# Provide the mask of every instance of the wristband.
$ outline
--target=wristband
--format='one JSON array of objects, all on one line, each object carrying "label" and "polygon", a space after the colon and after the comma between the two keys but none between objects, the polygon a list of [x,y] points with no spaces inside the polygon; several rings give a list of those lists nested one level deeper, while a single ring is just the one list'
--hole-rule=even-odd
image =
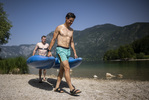
[{"label": "wristband", "polygon": [[48,52],[50,52],[52,51],[48,49]]}]

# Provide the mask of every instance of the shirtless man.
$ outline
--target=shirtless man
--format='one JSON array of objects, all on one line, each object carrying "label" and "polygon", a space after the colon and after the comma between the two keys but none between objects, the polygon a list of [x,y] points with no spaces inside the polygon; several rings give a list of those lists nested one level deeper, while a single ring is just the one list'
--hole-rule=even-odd
[{"label": "shirtless man", "polygon": [[58,58],[60,62],[60,67],[59,74],[58,74],[56,86],[54,91],[56,92],[60,92],[60,93],[64,92],[63,90],[59,88],[59,86],[63,76],[64,71],[65,73],[65,78],[68,85],[70,89],[70,92],[72,95],[77,94],[82,92],[80,90],[76,90],[73,86],[71,82],[70,73],[70,68],[69,64],[68,59],[70,55],[70,48],[69,48],[71,45],[71,49],[72,47],[74,53],[74,57],[76,58],[78,57],[76,53],[75,46],[74,48],[73,33],[73,29],[69,26],[71,26],[75,18],[75,15],[73,13],[69,13],[66,15],[66,19],[64,24],[58,26],[55,31],[49,47],[49,49],[48,56],[52,56],[51,50],[57,38],[57,44],[56,53]]},{"label": "shirtless man", "polygon": [[[37,43],[32,55],[33,55],[33,57],[38,49],[38,54],[43,56],[47,56],[47,53],[49,45],[50,44],[46,43],[46,36],[42,36],[41,38],[41,42]],[[39,69],[39,83],[42,83],[41,74],[42,76],[42,69]],[[47,80],[46,79],[45,77],[46,75],[46,71],[47,70],[43,69],[43,75],[44,73],[43,81]]]}]

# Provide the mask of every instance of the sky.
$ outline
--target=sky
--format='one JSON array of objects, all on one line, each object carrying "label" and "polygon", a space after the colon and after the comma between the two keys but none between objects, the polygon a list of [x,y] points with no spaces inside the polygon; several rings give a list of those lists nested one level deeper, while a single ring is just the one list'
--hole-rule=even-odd
[{"label": "sky", "polygon": [[8,18],[13,26],[10,31],[11,34],[8,42],[6,45],[8,46],[26,44],[36,44],[36,43],[41,41],[41,36],[46,35],[55,30],[57,26],[65,23],[65,17],[68,12],[73,12],[76,16],[76,18],[74,22],[71,27],[75,30],[83,30],[87,28],[92,27],[96,25],[100,25],[108,23],[113,24],[119,26],[123,26],[132,24],[138,22],[149,22],[149,0],[0,0],[0,2],[4,4],[3,7],[4,11],[8,14]]}]

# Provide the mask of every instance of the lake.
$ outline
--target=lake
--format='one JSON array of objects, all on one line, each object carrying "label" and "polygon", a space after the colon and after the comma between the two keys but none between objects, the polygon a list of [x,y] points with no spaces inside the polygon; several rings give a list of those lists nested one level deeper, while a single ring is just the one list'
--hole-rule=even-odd
[{"label": "lake", "polygon": [[[79,67],[72,69],[71,76],[72,77],[78,77],[89,78],[93,78],[94,75],[96,75],[99,77],[96,79],[107,79],[106,74],[107,73],[111,73],[113,75],[117,76],[118,74],[122,74],[123,76],[123,78],[114,77],[110,79],[119,80],[123,80],[127,79],[130,80],[134,80],[149,81],[149,61],[125,61],[117,62],[119,61],[107,62],[101,61],[99,62],[83,62]],[[57,70],[52,68],[47,70],[47,75],[51,75],[53,74],[57,76],[58,72]],[[31,74],[38,74],[38,70],[34,68],[29,68],[30,71],[28,72]]]}]

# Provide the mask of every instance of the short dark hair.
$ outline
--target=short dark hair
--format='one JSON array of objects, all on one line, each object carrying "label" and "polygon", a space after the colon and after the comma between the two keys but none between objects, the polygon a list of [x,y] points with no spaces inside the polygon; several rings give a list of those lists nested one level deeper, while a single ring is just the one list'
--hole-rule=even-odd
[{"label": "short dark hair", "polygon": [[68,18],[74,18],[75,20],[76,16],[75,17],[74,13],[69,12],[68,14],[67,12],[66,18],[70,19]]},{"label": "short dark hair", "polygon": [[41,40],[44,36],[45,39],[46,37],[44,34],[41,38]]}]

